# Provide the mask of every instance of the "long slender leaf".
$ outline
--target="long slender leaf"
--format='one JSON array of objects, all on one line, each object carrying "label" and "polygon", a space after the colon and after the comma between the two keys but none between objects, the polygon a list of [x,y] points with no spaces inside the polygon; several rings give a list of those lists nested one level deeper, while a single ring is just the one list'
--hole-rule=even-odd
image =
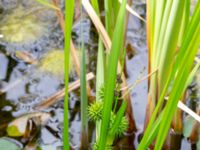
[{"label": "long slender leaf", "polygon": [[[166,110],[164,112],[164,116],[161,123],[157,139],[155,150],[157,150],[161,149],[168,131],[167,129],[169,129],[172,118],[177,106],[179,100],[181,96],[185,90],[185,86],[184,85],[187,81],[190,71],[192,64],[198,48],[200,40],[200,35],[199,37],[200,31],[200,22],[199,25],[190,45],[188,46],[188,50],[190,50],[190,53],[186,59],[186,56],[184,62],[188,61],[187,62],[187,64],[184,64],[182,61],[181,67],[179,71],[178,76],[175,81],[172,89],[172,93],[170,94],[168,102],[166,106]],[[162,134],[160,133],[161,131],[162,133]]]},{"label": "long slender leaf", "polygon": [[36,0],[37,2],[43,5],[52,9],[59,10],[60,10],[60,9],[49,2],[47,1],[49,0]]},{"label": "long slender leaf", "polygon": [[124,100],[120,108],[117,113],[116,117],[111,130],[110,131],[110,135],[114,137],[117,130],[123,117],[126,110],[127,104],[128,103]]},{"label": "long slender leaf", "polygon": [[106,74],[105,92],[105,96],[103,110],[103,116],[101,130],[99,145],[99,149],[102,150],[104,150],[105,149],[108,131],[110,119],[111,112],[114,95],[114,92],[116,81],[117,68],[119,57],[120,52],[123,44],[123,40],[119,37],[122,36],[123,38],[124,32],[124,25],[126,5],[126,0],[124,0],[121,6],[118,16],[115,31],[114,29],[114,34],[112,42],[111,50],[109,60],[108,68]]},{"label": "long slender leaf", "polygon": [[[81,149],[87,149],[89,145],[88,142],[88,124],[87,113],[88,103],[87,92],[86,75],[86,57],[84,44],[83,27],[82,22],[81,24],[81,69],[80,75],[81,87],[81,133],[82,131],[81,140]],[[81,5],[81,21],[82,19],[82,7]]]},{"label": "long slender leaf", "polygon": [[[197,49],[199,44],[198,44],[200,39],[198,35],[200,34],[200,22],[199,24],[200,16],[199,18],[200,12],[200,2],[198,1],[195,11],[187,28],[185,29],[183,41],[180,49],[175,60],[173,67],[172,71],[170,71],[166,77],[166,83],[163,85],[164,87],[162,91],[157,105],[151,119],[144,136],[138,148],[138,149],[142,150],[145,149],[144,145],[149,145],[145,142],[148,140],[149,135],[154,133],[155,135],[156,133],[152,130],[154,126],[154,124],[153,123],[157,115],[156,115],[160,107],[168,89],[171,82],[172,81],[174,81],[172,85],[171,91],[170,94],[170,98],[163,112],[163,115],[159,129],[157,140],[156,147],[157,150],[161,149],[167,133],[169,129],[172,118],[177,106],[178,101],[185,90],[187,86],[185,86],[190,78],[189,73],[191,72],[190,70],[192,66]],[[168,60],[173,62],[174,62],[174,61],[170,60]],[[154,139],[153,136],[151,140]]]},{"label": "long slender leaf", "polygon": [[[105,72],[104,69],[105,65],[104,67],[104,50],[103,43],[100,37],[99,36],[98,46],[97,63],[96,81],[96,101],[98,101],[102,98],[99,97],[101,97],[99,93],[98,93],[102,87],[103,85],[104,87],[104,75],[105,77],[104,72]],[[98,2],[98,0],[91,0],[92,5],[98,16],[100,17],[100,12]],[[98,141],[100,135],[101,121],[96,121],[96,141]]]},{"label": "long slender leaf", "polygon": [[69,150],[69,143],[68,126],[68,91],[69,73],[69,65],[70,47],[70,43],[72,27],[73,20],[74,8],[74,0],[66,0],[65,3],[66,8],[65,9],[65,30],[64,34],[65,38],[64,44],[65,44],[64,52],[65,58],[65,68],[64,66],[65,74],[65,92],[64,109],[64,127],[63,136],[64,150]]},{"label": "long slender leaf", "polygon": [[113,19],[114,19],[112,15],[113,15],[112,8],[112,0],[106,0],[104,1],[105,13],[105,19],[106,29],[108,34],[111,39],[112,39],[113,33],[113,27],[114,29],[113,22],[114,24]]}]

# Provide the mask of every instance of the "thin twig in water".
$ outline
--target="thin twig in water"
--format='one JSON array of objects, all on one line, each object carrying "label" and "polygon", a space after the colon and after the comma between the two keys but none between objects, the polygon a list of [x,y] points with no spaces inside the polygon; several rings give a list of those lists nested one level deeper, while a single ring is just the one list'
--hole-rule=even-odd
[{"label": "thin twig in water", "polygon": [[138,84],[147,79],[158,71],[158,69],[155,70],[149,74],[141,78],[136,80],[134,83],[129,86],[128,86],[121,88],[121,91],[128,90],[122,97],[123,98],[129,93],[130,93],[131,90]]},{"label": "thin twig in water", "polygon": [[[138,18],[144,22],[145,22],[147,21],[136,12],[127,4],[126,7],[127,10],[134,16]],[[122,3],[122,0],[119,0],[120,3]]]},{"label": "thin twig in water", "polygon": [[[43,109],[47,108],[52,105],[59,101],[60,99],[64,97],[65,93],[65,89],[63,87],[63,89],[55,93],[55,94],[44,100],[40,103],[35,106],[34,108],[37,109]],[[69,92],[76,89],[80,86],[80,79],[79,79],[74,82],[70,84],[69,85]],[[86,77],[87,81],[88,81],[94,78],[94,74],[92,73],[88,73]]]}]

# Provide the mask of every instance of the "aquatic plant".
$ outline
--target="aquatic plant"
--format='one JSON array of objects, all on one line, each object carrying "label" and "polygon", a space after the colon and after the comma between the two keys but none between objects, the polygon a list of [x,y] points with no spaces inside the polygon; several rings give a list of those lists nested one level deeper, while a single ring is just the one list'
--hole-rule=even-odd
[{"label": "aquatic plant", "polygon": [[105,70],[106,70],[105,77],[106,75],[105,84],[105,96],[103,102],[104,102],[103,109],[103,116],[101,128],[99,143],[100,150],[102,149],[103,150],[106,145],[106,140],[107,140],[109,124],[112,108],[113,101],[114,97],[114,90],[116,85],[117,67],[120,53],[123,48],[123,40],[120,40],[122,39],[117,36],[120,35],[124,36],[124,25],[126,5],[126,0],[124,0],[119,11],[118,16],[116,23],[115,28],[113,35],[113,37],[111,49],[109,56],[108,65]]},{"label": "aquatic plant", "polygon": [[[200,35],[200,1],[197,2],[195,10],[190,19],[189,20],[188,10],[190,6],[190,0],[178,1],[160,1],[157,4],[156,0],[151,1],[147,1],[147,14],[148,18],[147,20],[148,40],[150,71],[158,67],[158,72],[150,78],[149,99],[147,109],[147,121],[148,125],[145,131],[144,136],[138,148],[139,150],[143,150],[148,148],[148,147],[153,141],[156,138],[155,150],[159,150],[162,149],[164,143],[172,121],[174,114],[177,109],[178,100],[179,101],[183,95],[188,85],[188,81],[192,72],[193,65],[196,53],[199,46],[200,40],[199,33]],[[164,101],[167,95],[168,99],[165,106]]]},{"label": "aquatic plant", "polygon": [[[117,112],[117,114],[115,114],[112,110],[110,119],[109,124],[108,138],[106,142],[106,147],[112,147],[113,142],[116,137],[120,137],[127,131],[128,127],[128,121],[126,117],[124,117],[124,113],[126,108],[126,104],[125,102],[124,104],[121,108],[121,111]],[[89,118],[93,121],[97,122],[101,122],[103,118],[102,119],[103,113],[103,104],[102,100],[101,102],[96,101],[98,102],[95,102],[89,106],[88,111]],[[97,139],[96,143],[95,143],[93,148],[95,149],[100,146],[99,145],[98,140],[100,139]],[[123,107],[124,105],[125,107]]]},{"label": "aquatic plant", "polygon": [[[114,120],[113,126],[111,132],[109,132],[109,124],[111,117],[113,120],[113,112],[116,107],[112,108],[112,105],[116,106],[118,102],[114,97],[116,80],[117,78],[117,69],[119,74],[122,70],[118,68],[120,58],[119,54],[123,53],[124,48],[123,47],[123,40],[120,40],[117,35],[124,35],[125,26],[124,22],[125,16],[125,10],[126,2],[124,1],[118,14],[118,10],[116,6],[110,9],[115,9],[115,15],[119,18],[113,21],[115,28],[113,31],[108,27],[110,23],[109,19],[111,20],[114,18],[107,18],[106,28],[108,32],[109,36],[113,36],[112,47],[110,45],[108,37],[104,30],[102,33],[108,38],[104,38],[103,41],[106,47],[107,51],[106,55],[104,57],[104,48],[102,44],[102,39],[99,39],[98,50],[97,76],[96,89],[96,99],[97,103],[103,102],[102,120],[96,122],[96,144],[99,149],[103,149],[108,146],[112,146],[114,140],[116,136],[117,129],[120,127],[120,123],[123,118],[124,114],[126,110],[127,103],[125,100],[117,112],[116,117]],[[87,1],[83,1],[84,6],[88,9],[88,14],[95,13],[92,9]],[[98,1],[93,0],[92,3],[98,17],[99,13]],[[96,16],[92,15],[90,16],[98,30],[98,26],[100,23],[98,19],[99,24],[95,24],[96,23],[95,19],[97,20]],[[106,3],[110,3],[110,1],[105,1],[105,6],[107,5],[106,10],[111,8]],[[95,106],[99,106],[95,103],[90,107],[95,109]],[[105,17],[111,17],[109,14]],[[100,115],[94,114],[95,117]],[[99,29],[103,27],[99,25]],[[104,85],[104,88],[101,86]],[[112,12],[111,10],[108,11]],[[116,4],[119,5],[119,3]],[[110,50],[111,47],[111,52]]]},{"label": "aquatic plant", "polygon": [[64,46],[64,57],[65,55],[64,64],[65,64],[64,66],[65,76],[64,74],[65,80],[65,92],[64,107],[64,121],[63,138],[63,149],[65,150],[69,150],[69,145],[68,122],[69,122],[68,117],[68,90],[69,76],[69,72],[70,52],[70,48],[71,34],[73,21],[74,9],[74,0],[66,0],[65,3],[66,8],[65,9],[65,24],[64,29],[65,27],[64,34],[65,39]]},{"label": "aquatic plant", "polygon": [[[200,34],[200,1],[198,1],[194,13],[190,16],[189,0],[177,1],[170,0],[168,1],[163,0],[159,1],[153,0],[147,1],[147,19],[149,59],[149,87],[149,96],[147,110],[145,131],[142,140],[139,145],[138,149],[141,150],[147,149],[152,146],[157,150],[162,149],[172,121],[172,127],[174,133],[182,133],[183,128],[182,123],[182,112],[176,108],[179,100],[184,100],[184,94],[188,85],[190,84],[200,65],[198,58],[195,64],[195,58],[200,41],[199,32]],[[100,13],[98,0],[91,0],[92,8],[88,0],[83,0],[87,5],[92,14],[92,19],[96,18],[97,24],[101,24],[97,28],[99,34],[98,45],[97,67],[96,80],[96,100],[88,105],[86,74],[86,49],[83,42],[85,39],[81,30],[81,64],[78,68],[77,74],[80,75],[80,81],[76,83],[77,88],[80,84],[81,97],[81,106],[81,149],[88,149],[89,145],[88,136],[88,118],[96,124],[96,138],[92,149],[103,150],[109,150],[113,148],[115,139],[124,135],[130,126],[131,122],[129,115],[133,113],[129,109],[129,102],[126,96],[138,82],[138,80],[131,86],[127,86],[123,83],[124,79],[123,71],[125,51],[124,45],[125,41],[125,27],[126,7],[128,6],[124,0],[120,7],[120,2],[114,3],[114,1],[104,0],[105,18],[105,30],[103,25],[100,20]],[[65,50],[53,50],[43,56],[38,65],[39,71],[65,77],[65,88],[58,92],[49,99],[60,98],[65,94],[64,109],[64,119],[63,142],[64,150],[68,150],[70,144],[68,124],[69,126],[68,111],[68,93],[74,88],[74,84],[68,87],[70,67],[72,68],[70,62],[70,48],[73,49],[71,37],[72,26],[73,24],[74,1],[70,0],[65,0],[66,7],[65,12],[65,24],[61,24],[63,20],[59,21],[64,32],[65,36]],[[8,135],[17,137],[25,135],[25,129],[29,118],[22,116],[8,125],[7,131]],[[187,116],[184,128],[184,135],[193,141],[197,142],[199,131],[199,124]],[[40,3],[57,11],[58,16],[63,13],[57,6],[52,4],[47,0],[36,0]],[[16,21],[17,26],[8,25],[3,28],[2,23],[2,29],[14,32],[19,26]],[[16,56],[25,58],[24,62],[33,63],[22,53],[16,53]],[[18,35],[18,40],[10,38],[10,42],[19,43],[25,36]],[[6,140],[0,138],[0,143],[10,143]],[[28,25],[32,22],[28,20]],[[33,37],[30,41],[35,41]],[[26,17],[30,18],[29,13]],[[197,110],[199,115],[200,109]],[[129,114],[125,115],[128,110]],[[191,124],[187,123],[192,120]],[[11,24],[15,24],[14,20]]]},{"label": "aquatic plant", "polygon": [[[82,23],[81,26],[81,56],[81,60],[80,62],[81,66],[80,70],[81,70],[80,74],[81,88],[80,86],[81,92],[81,147],[79,148],[84,149],[88,149],[89,145],[88,132],[88,117],[87,113],[88,101],[87,92],[86,75],[86,49],[84,45],[84,41],[83,28]],[[83,13],[82,6],[80,6],[81,8],[81,20]]]}]

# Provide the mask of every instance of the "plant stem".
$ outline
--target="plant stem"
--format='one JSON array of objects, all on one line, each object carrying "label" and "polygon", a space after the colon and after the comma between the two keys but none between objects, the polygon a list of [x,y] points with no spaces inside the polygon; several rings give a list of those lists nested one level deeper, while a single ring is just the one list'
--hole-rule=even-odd
[{"label": "plant stem", "polygon": [[72,27],[73,22],[74,8],[74,0],[66,0],[65,3],[66,8],[65,9],[65,25],[64,32],[65,40],[64,42],[65,46],[64,50],[65,60],[65,65],[64,69],[65,73],[65,92],[64,107],[64,121],[63,138],[63,142],[64,150],[69,150],[69,145],[68,124],[68,91],[69,73],[69,65],[70,47],[70,43]]}]

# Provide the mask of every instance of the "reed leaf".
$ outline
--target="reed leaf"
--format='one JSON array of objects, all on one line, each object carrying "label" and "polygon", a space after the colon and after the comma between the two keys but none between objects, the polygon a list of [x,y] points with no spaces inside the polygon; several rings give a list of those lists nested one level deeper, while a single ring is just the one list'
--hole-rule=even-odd
[{"label": "reed leaf", "polygon": [[[162,79],[163,87],[159,99],[154,112],[152,116],[143,138],[138,148],[140,150],[144,149],[151,143],[146,144],[149,138],[152,142],[155,137],[149,137],[149,135],[153,135],[158,133],[156,144],[155,149],[160,150],[165,140],[167,133],[168,133],[173,116],[177,108],[178,101],[184,92],[187,86],[186,86],[191,77],[191,70],[194,60],[199,44],[200,37],[198,36],[200,33],[200,16],[199,18],[200,12],[200,1],[198,1],[194,14],[192,16],[191,20],[185,28],[185,32],[184,32],[182,41],[181,46],[176,56],[175,58],[172,54],[176,54],[172,49],[168,50],[167,54],[172,53],[168,55],[172,58],[170,59],[164,55],[167,55],[163,53],[160,61],[164,61],[160,67],[164,72],[169,71],[165,75],[164,83]],[[175,48],[178,44],[177,42],[178,38],[177,34],[179,34],[180,29],[184,18],[177,22],[177,18],[175,17],[182,15],[185,6],[189,1],[185,0],[183,4],[181,1],[181,5],[178,1],[173,1],[172,6],[171,4],[170,14],[169,18],[175,18],[167,20],[168,23],[165,30],[169,30],[167,34],[174,34],[175,32],[175,37],[172,37],[175,41],[170,42],[168,41],[172,40],[168,38],[169,35],[165,35],[163,39],[167,38],[168,44],[165,45],[165,39],[163,42],[163,48],[168,47]],[[169,95],[169,99],[166,106],[162,112],[163,116],[161,117],[161,121],[158,127],[159,128],[158,132],[156,130],[152,130],[155,126],[154,122],[157,115],[158,111],[162,105],[162,102],[169,89],[170,82],[171,84]],[[163,64],[167,64],[165,63],[168,62],[173,66],[172,69],[164,70],[166,69]],[[170,25],[175,26],[175,29],[170,30]],[[170,1],[167,1],[167,7]],[[168,22],[169,20],[173,21],[170,23]],[[166,61],[161,59],[166,58]],[[162,35],[162,28],[160,33]],[[171,46],[167,46],[171,43]]]},{"label": "reed leaf", "polygon": [[108,67],[106,70],[105,89],[105,95],[103,109],[103,116],[101,130],[100,138],[99,143],[99,148],[100,150],[104,150],[105,146],[106,146],[106,142],[108,134],[108,131],[111,113],[114,95],[114,91],[116,83],[116,78],[118,62],[121,49],[123,45],[123,40],[119,37],[122,36],[123,38],[124,32],[124,23],[126,11],[126,0],[124,0],[120,8],[116,24],[116,27],[114,31],[112,43],[111,50],[109,58],[109,62]]},{"label": "reed leaf", "polygon": [[[160,126],[158,135],[155,148],[157,150],[161,149],[168,131],[174,113],[177,107],[178,102],[180,98],[185,90],[185,88],[184,84],[187,82],[191,67],[193,63],[195,55],[196,55],[200,40],[200,35],[199,37],[200,31],[200,22],[198,26],[196,29],[196,31],[192,39],[191,38],[191,43],[189,44],[187,48],[187,52],[189,51],[188,55],[183,58],[185,59],[181,62],[181,66],[179,72],[177,73],[177,77],[172,88],[164,113],[164,117],[163,118]],[[160,133],[161,131],[162,133],[162,134]],[[186,64],[184,63],[187,62]]]},{"label": "reed leaf", "polygon": [[94,9],[98,16],[100,15],[100,11],[99,7],[98,0],[91,0],[91,3]]},{"label": "reed leaf", "polygon": [[110,131],[110,136],[113,137],[114,137],[117,130],[124,115],[127,107],[127,101],[124,100],[121,106],[120,107],[120,108],[117,113],[116,117],[111,130]]},{"label": "reed leaf", "polygon": [[[100,96],[99,92],[101,89],[103,85],[104,87],[104,71],[105,73],[104,69],[105,65],[104,67],[104,48],[103,43],[100,37],[99,36],[98,45],[98,49],[97,60],[97,64],[96,81],[96,101],[100,101],[101,99],[101,94]],[[99,5],[97,0],[91,0],[92,5],[96,13],[99,17],[100,19],[100,14]],[[101,121],[96,121],[96,141],[98,141],[100,135]]]},{"label": "reed leaf", "polygon": [[112,39],[113,32],[114,26],[113,15],[112,4],[113,6],[112,1],[113,0],[104,0],[105,14],[105,20],[106,30],[110,38]]},{"label": "reed leaf", "polygon": [[65,63],[64,67],[65,75],[65,92],[64,107],[64,121],[63,142],[64,150],[69,150],[69,146],[68,123],[68,92],[69,74],[69,66],[70,48],[70,43],[72,27],[73,22],[74,8],[74,0],[66,0],[65,3],[66,8],[65,9],[65,29],[64,34],[65,38],[64,45],[65,45],[64,50],[65,59],[64,63]]},{"label": "reed leaf", "polygon": [[57,7],[49,2],[47,1],[49,0],[36,0],[37,2],[49,8],[56,10],[60,10],[61,9]]},{"label": "reed leaf", "polygon": [[82,142],[82,148],[84,149],[88,147],[88,123],[87,114],[88,102],[87,93],[86,76],[86,60],[85,49],[83,44],[82,42],[81,50],[82,48],[81,65],[81,74],[80,78],[81,84],[80,83],[81,87],[81,116],[82,132],[81,130],[82,134],[81,140]]},{"label": "reed leaf", "polygon": [[[89,145],[88,142],[88,122],[87,113],[88,103],[87,92],[86,75],[86,57],[84,44],[83,27],[82,22],[81,25],[81,57],[81,69],[80,76],[81,88],[80,86],[81,92],[81,133],[82,131],[81,138],[81,149],[87,149]],[[83,12],[82,9],[82,5],[81,8],[81,19],[82,21],[82,16]]]}]

